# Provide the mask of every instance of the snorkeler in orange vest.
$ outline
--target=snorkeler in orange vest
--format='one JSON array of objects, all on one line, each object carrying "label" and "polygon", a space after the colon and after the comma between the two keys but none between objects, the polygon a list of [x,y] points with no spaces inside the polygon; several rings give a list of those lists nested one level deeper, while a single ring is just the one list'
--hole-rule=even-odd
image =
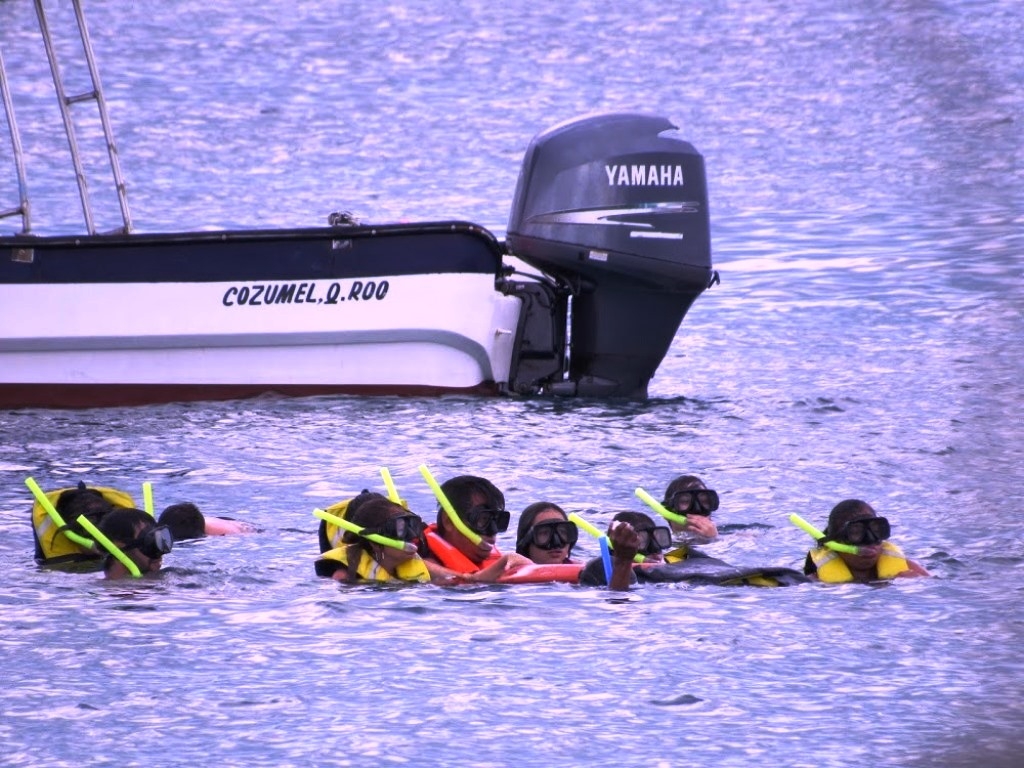
[{"label": "snorkeler in orange vest", "polygon": [[511,518],[505,507],[504,495],[489,481],[482,477],[463,475],[448,480],[439,487],[472,537],[465,534],[449,515],[443,505],[439,505],[436,522],[425,529],[421,554],[435,580],[447,580],[453,583],[498,581],[502,576],[530,563],[529,559],[516,553],[502,554],[496,544],[497,534],[507,530]]}]

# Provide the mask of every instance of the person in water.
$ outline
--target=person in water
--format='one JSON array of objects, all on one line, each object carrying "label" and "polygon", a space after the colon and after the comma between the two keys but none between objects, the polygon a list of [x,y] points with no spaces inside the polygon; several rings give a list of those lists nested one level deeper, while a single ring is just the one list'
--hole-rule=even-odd
[{"label": "person in water", "polygon": [[[387,499],[388,497],[378,493],[363,489],[359,494],[352,498],[334,504],[324,510],[334,515],[345,518],[356,512],[360,505],[374,499]],[[342,545],[345,529],[321,519],[318,530],[318,536],[320,552],[324,553]],[[401,499],[399,503],[406,511],[410,511],[405,501]]]},{"label": "person in water", "polygon": [[696,475],[681,475],[672,480],[666,489],[662,504],[667,510],[688,517],[685,524],[669,520],[669,526],[673,532],[687,534],[687,539],[701,543],[707,543],[718,537],[718,530],[711,518],[712,513],[719,508],[719,497],[716,491],[707,488],[704,482]]},{"label": "person in water", "polygon": [[538,564],[554,564],[571,563],[572,550],[578,539],[578,529],[575,524],[569,521],[568,516],[563,509],[554,503],[542,501],[530,505],[522,512],[518,523],[516,552]]},{"label": "person in water", "polygon": [[[426,564],[418,553],[418,543],[424,531],[423,519],[380,494],[365,494],[354,510],[350,505],[345,514],[345,519],[364,530],[359,534],[345,529],[339,546],[322,553],[322,557],[315,562],[315,570],[318,576],[329,578],[348,583],[367,581],[380,582],[402,581],[423,583],[432,580]],[[371,539],[368,535],[376,535],[404,545],[400,548]]]},{"label": "person in water", "polygon": [[[597,557],[588,562],[581,573],[580,584],[592,586],[607,586],[613,590],[623,590],[640,581],[647,581],[645,567],[665,563],[663,554],[672,544],[671,530],[666,526],[659,526],[648,514],[631,511],[622,511],[615,514],[608,528],[608,536],[612,551],[612,573],[610,579],[606,573],[603,558]],[[637,553],[644,557],[641,563],[636,562]]]},{"label": "person in water", "polygon": [[98,525],[108,513],[119,507],[134,507],[134,503],[128,494],[112,488],[88,487],[81,481],[74,487],[45,493],[64,522],[65,528],[61,529],[37,500],[32,510],[33,535],[35,547],[35,558],[38,563],[45,565],[100,560],[104,553],[95,549],[88,549],[64,535],[65,530],[86,539],[92,539],[77,521],[83,514],[93,525]]},{"label": "person in water", "polygon": [[496,540],[497,534],[507,531],[510,520],[503,493],[487,479],[469,474],[449,479],[439,487],[461,520],[479,539],[479,544],[466,536],[450,518],[443,505],[439,505],[436,522],[425,529],[421,549],[421,554],[435,580],[452,583],[467,582],[494,582],[506,573],[511,573],[531,561],[517,553],[501,554],[497,547]]},{"label": "person in water", "polygon": [[165,525],[170,529],[175,541],[213,536],[257,532],[257,528],[246,523],[228,518],[208,517],[203,514],[196,505],[190,502],[183,502],[167,506],[159,516],[158,525]]},{"label": "person in water", "polygon": [[[865,583],[903,577],[930,576],[923,566],[905,557],[898,547],[889,541],[891,530],[888,519],[878,516],[870,504],[858,499],[847,499],[839,503],[831,510],[823,539],[819,540],[819,546],[806,554],[804,573],[820,581],[830,583]],[[835,551],[824,545],[829,541],[856,546],[857,554]]]},{"label": "person in water", "polygon": [[[150,515],[141,510],[130,508],[117,508],[105,515],[97,527],[105,536],[133,562],[142,574],[155,573],[162,567],[162,556],[172,550],[173,538],[167,526],[158,526]],[[104,572],[107,579],[117,579],[127,577],[130,572],[122,562],[112,554],[108,554],[104,564]]]}]

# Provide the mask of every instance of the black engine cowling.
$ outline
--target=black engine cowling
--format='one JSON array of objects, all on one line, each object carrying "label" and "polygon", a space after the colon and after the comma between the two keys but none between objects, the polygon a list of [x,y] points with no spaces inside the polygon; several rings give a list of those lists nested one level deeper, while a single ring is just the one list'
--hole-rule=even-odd
[{"label": "black engine cowling", "polygon": [[639,114],[608,114],[563,123],[535,137],[525,154],[508,227],[507,242],[511,254],[564,282],[573,298],[571,314],[571,349],[567,379],[547,386],[581,395],[642,397],[693,301],[712,283],[712,272],[707,189],[703,159],[691,144],[670,134],[676,127],[665,118]]}]

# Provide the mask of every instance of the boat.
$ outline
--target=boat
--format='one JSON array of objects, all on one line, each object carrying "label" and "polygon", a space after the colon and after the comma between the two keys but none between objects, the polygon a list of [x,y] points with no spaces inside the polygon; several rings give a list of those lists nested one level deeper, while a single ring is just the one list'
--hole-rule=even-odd
[{"label": "boat", "polygon": [[[0,81],[21,196],[19,204],[0,212],[0,222],[21,220],[20,230],[0,233],[0,408],[82,408],[248,397],[269,393],[297,396],[340,394],[430,395],[447,393],[642,398],[693,301],[719,279],[712,266],[706,177],[703,157],[667,117],[641,113],[594,114],[559,124],[533,137],[523,158],[507,228],[502,236],[469,221],[363,224],[344,212],[331,213],[324,227],[143,233],[133,230],[109,120],[79,0],[72,0],[93,84],[90,94],[65,94],[41,1],[35,3],[75,168],[86,226],[82,234],[39,235],[32,232],[22,151],[2,57]],[[96,232],[70,110],[84,104],[99,110],[124,224],[117,232]]]}]

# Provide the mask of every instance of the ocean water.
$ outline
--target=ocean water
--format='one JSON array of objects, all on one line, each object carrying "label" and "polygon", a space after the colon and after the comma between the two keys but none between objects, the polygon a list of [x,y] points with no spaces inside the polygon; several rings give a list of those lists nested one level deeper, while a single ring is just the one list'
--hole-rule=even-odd
[{"label": "ocean water", "polygon": [[[469,398],[273,398],[126,409],[0,411],[0,763],[7,765],[430,765],[1017,766],[1024,743],[1024,525],[1024,351],[1024,10],[1010,0],[751,3],[461,2],[148,4],[114,0],[85,6],[138,231],[320,224],[341,208],[369,221],[463,218],[500,230],[505,224],[522,154],[534,133],[581,113],[636,110],[668,115],[706,156],[714,251],[722,281],[694,304],[644,402]],[[314,577],[316,508],[380,484],[383,465],[416,511],[430,518],[435,507],[418,465],[438,475],[484,474],[504,490],[514,519],[532,501],[549,498],[602,524],[619,508],[641,509],[636,486],[658,495],[675,474],[695,472],[721,493],[721,538],[703,549],[734,564],[800,567],[810,539],[786,521],[793,511],[820,525],[839,499],[863,497],[893,522],[894,540],[935,576],[874,587],[807,585],[775,589],[652,584],[621,594],[564,585],[348,588]],[[140,492],[152,481],[158,506],[180,500],[263,527],[263,533],[179,544],[157,578],[108,584],[95,575],[38,570],[32,559],[27,476],[49,489],[84,481]],[[82,231],[80,207],[30,2],[0,0],[0,39],[25,147],[36,232]],[[0,141],[0,208],[17,199],[9,147]],[[94,179],[100,228],[119,225],[117,204]],[[70,7],[50,2],[54,28]],[[598,547],[583,539],[578,555],[595,556]]]}]

